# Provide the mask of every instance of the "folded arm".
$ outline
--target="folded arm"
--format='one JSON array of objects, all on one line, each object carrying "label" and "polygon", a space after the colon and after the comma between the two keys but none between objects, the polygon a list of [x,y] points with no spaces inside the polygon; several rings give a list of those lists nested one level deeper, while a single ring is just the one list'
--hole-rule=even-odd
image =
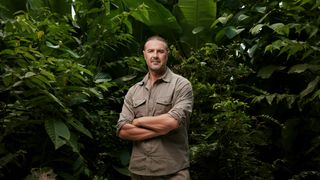
[{"label": "folded arm", "polygon": [[149,116],[137,118],[133,120],[132,124],[127,123],[122,126],[119,132],[119,137],[123,139],[131,140],[135,141],[148,139],[166,134],[174,129],[178,128],[178,121],[173,118],[168,114],[162,114],[164,115],[154,116]]}]

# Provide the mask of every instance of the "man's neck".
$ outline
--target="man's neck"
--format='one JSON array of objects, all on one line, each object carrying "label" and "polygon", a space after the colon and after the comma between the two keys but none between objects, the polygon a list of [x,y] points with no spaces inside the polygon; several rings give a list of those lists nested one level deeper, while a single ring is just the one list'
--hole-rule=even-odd
[{"label": "man's neck", "polygon": [[152,86],[154,83],[155,82],[160,78],[160,77],[164,75],[167,69],[166,67],[165,69],[164,69],[161,71],[156,72],[154,71],[149,71],[149,80]]}]

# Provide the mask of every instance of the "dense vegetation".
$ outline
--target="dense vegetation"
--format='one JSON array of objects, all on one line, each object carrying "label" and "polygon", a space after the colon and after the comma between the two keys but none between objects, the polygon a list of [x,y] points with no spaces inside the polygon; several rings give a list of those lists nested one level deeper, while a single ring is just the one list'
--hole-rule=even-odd
[{"label": "dense vegetation", "polygon": [[[320,74],[320,38],[319,34],[320,20],[320,0],[264,0],[258,1],[236,0],[104,0],[23,0],[0,0],[0,179],[37,179],[44,176],[61,179],[129,179],[127,168],[131,143],[119,140],[115,135],[115,127],[122,104],[123,96],[131,85],[141,79],[146,71],[141,47],[147,37],[154,34],[162,35],[170,41],[170,66],[174,71],[183,75],[192,82],[195,96],[195,104],[190,127],[191,163],[190,171],[193,179],[276,179],[312,180],[320,178],[320,92],[319,88]],[[70,10],[71,5],[74,9],[75,15]]]}]

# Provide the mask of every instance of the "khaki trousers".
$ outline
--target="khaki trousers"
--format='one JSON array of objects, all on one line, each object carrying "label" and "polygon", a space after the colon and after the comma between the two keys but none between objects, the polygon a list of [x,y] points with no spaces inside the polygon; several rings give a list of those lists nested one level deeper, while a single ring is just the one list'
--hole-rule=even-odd
[{"label": "khaki trousers", "polygon": [[190,180],[190,176],[189,171],[188,169],[184,169],[180,171],[179,171],[176,173],[168,175],[162,176],[144,176],[135,174],[131,174],[132,180]]}]

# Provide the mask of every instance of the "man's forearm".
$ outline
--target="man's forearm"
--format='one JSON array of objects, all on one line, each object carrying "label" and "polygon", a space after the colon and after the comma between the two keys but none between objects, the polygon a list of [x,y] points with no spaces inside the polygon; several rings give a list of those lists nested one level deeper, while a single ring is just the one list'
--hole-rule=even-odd
[{"label": "man's forearm", "polygon": [[135,119],[134,119],[132,124],[138,127],[142,127],[147,129],[155,131],[161,134],[166,134],[172,130],[178,128],[179,124],[177,120],[172,117],[168,114],[161,114],[163,115],[155,116],[150,116],[142,117]]},{"label": "man's forearm", "polygon": [[144,128],[142,127],[138,127],[132,124],[127,123],[122,126],[119,132],[119,137],[123,139],[135,141],[139,141],[148,139],[162,135],[163,135],[162,133],[149,129]]}]

